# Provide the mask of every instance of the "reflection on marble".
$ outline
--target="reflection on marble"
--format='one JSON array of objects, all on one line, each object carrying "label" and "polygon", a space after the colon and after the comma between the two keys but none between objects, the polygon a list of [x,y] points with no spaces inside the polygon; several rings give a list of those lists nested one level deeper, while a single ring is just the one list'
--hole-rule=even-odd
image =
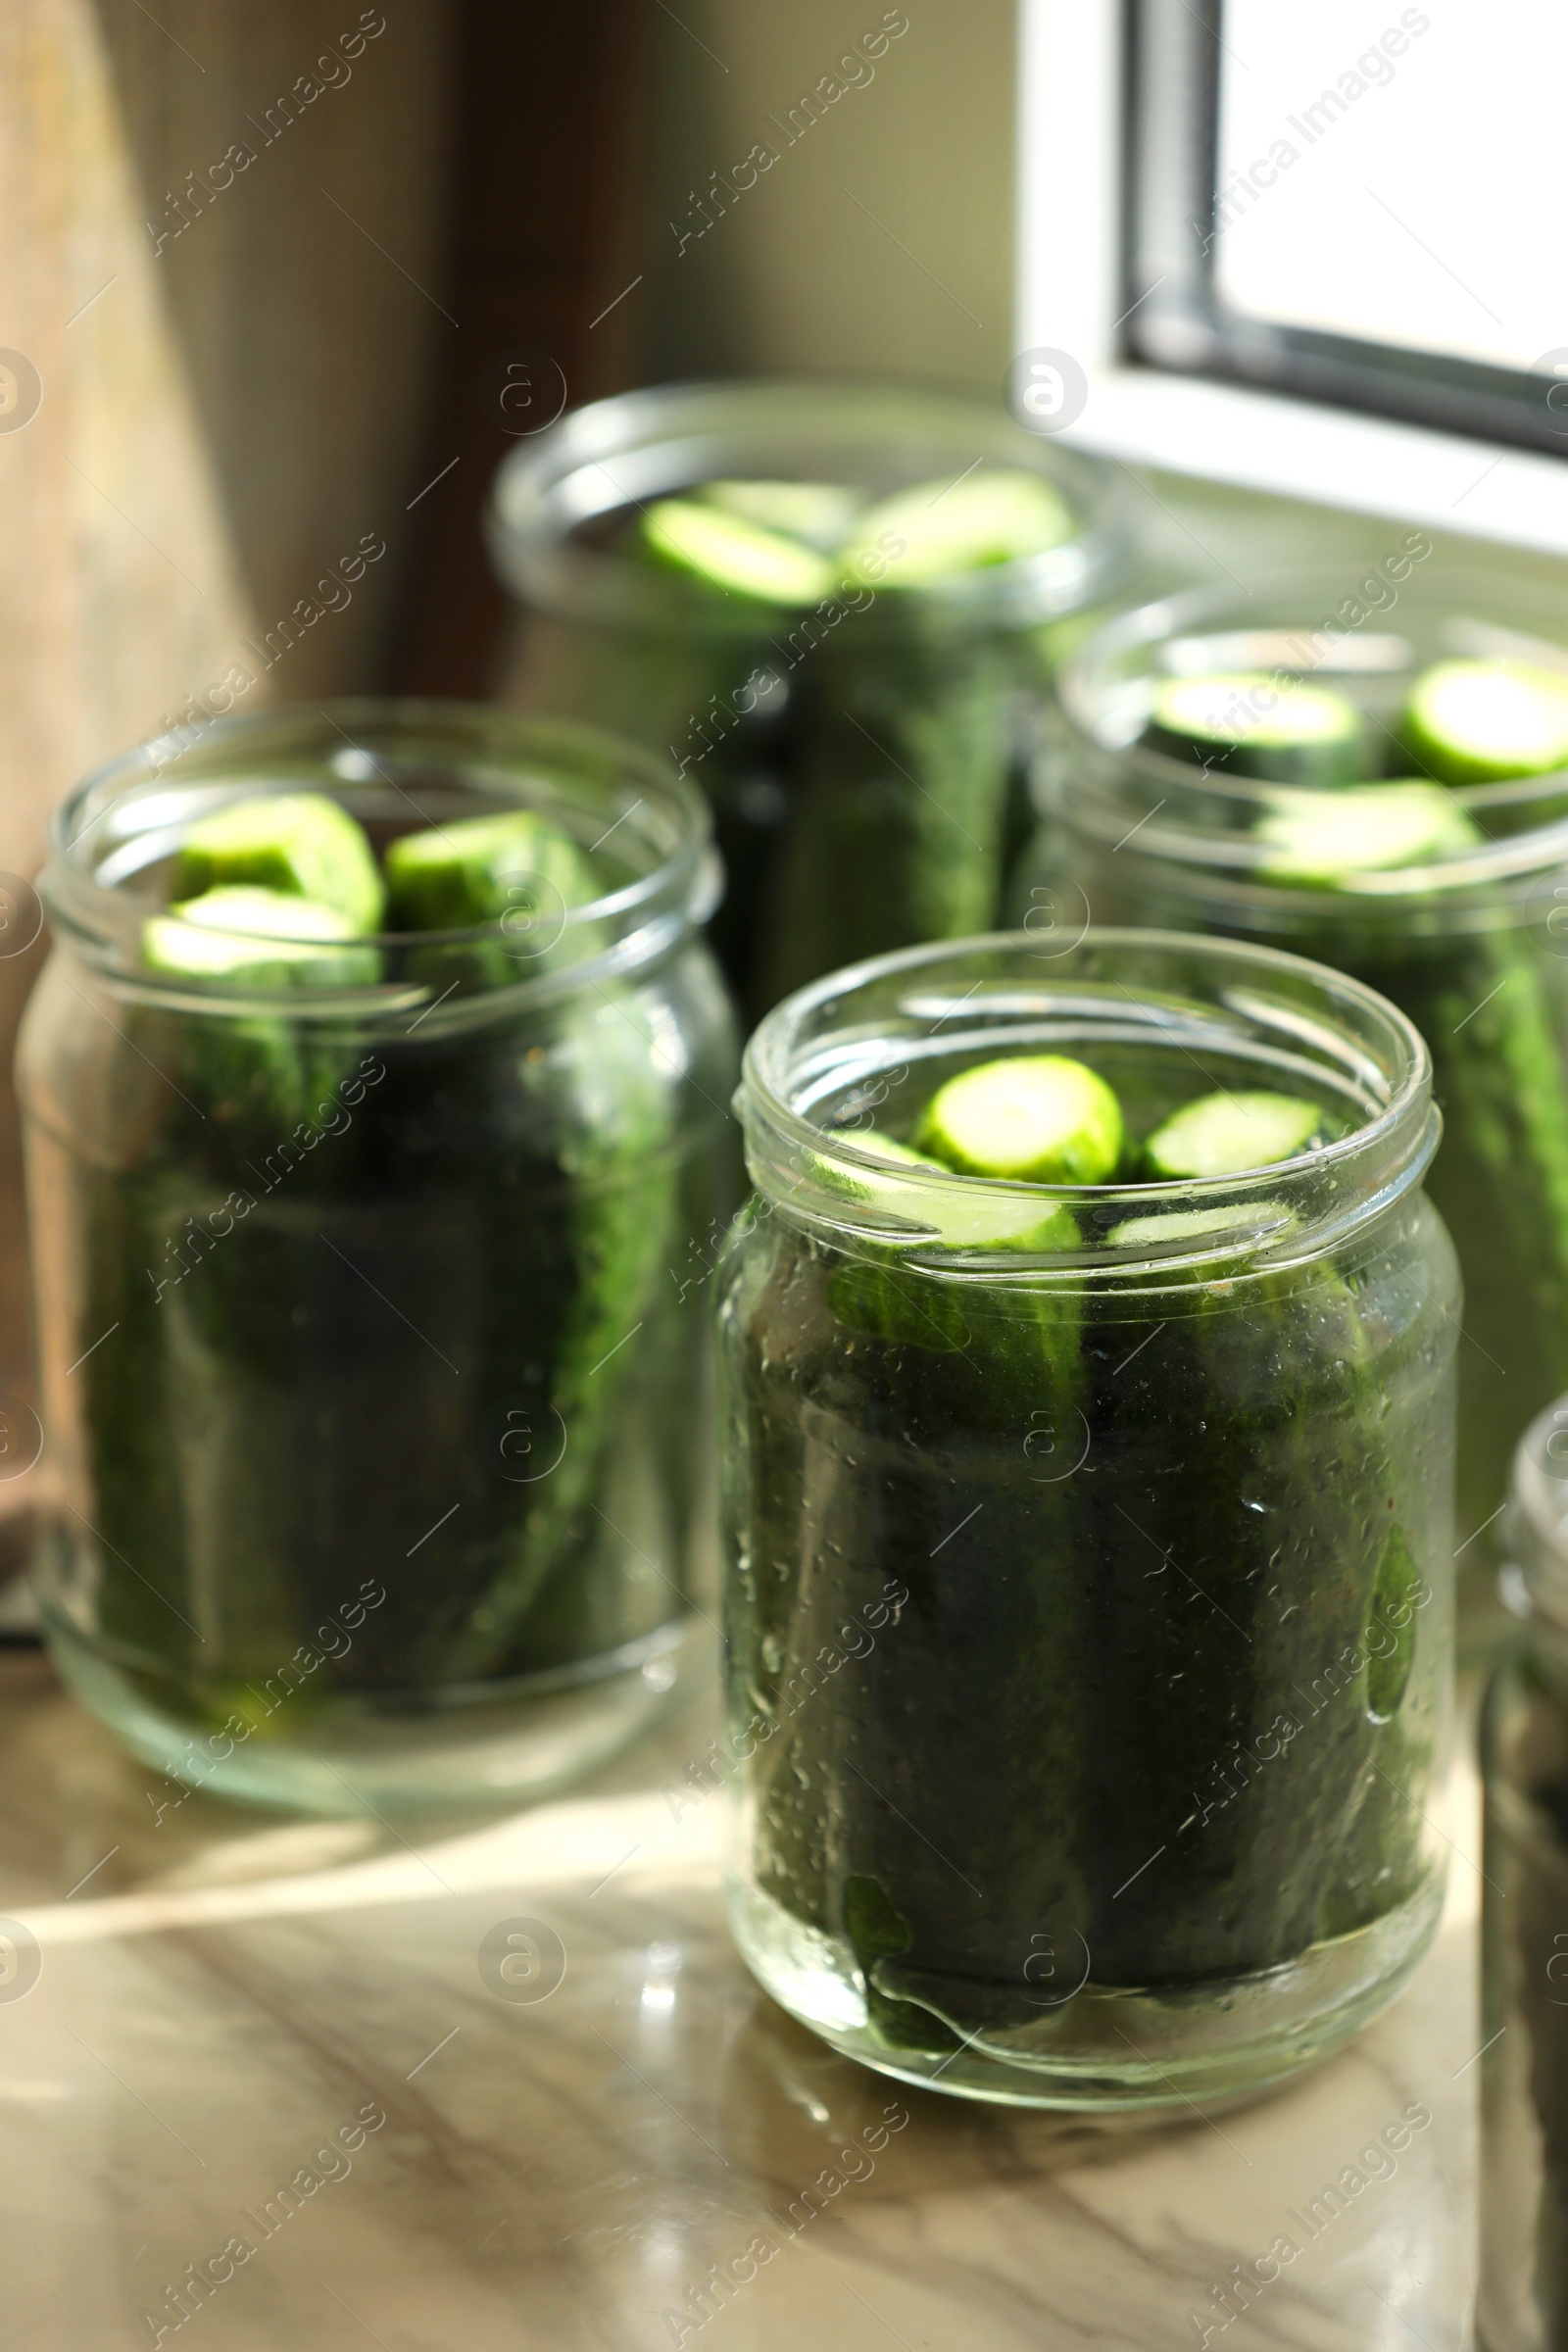
[{"label": "reflection on marble", "polygon": [[[505,1820],[395,1832],[359,1824],[296,1825],[172,1796],[60,1694],[41,1660],[0,1657],[0,1909],[39,1940],[43,1972],[24,1998],[0,2001],[0,2161],[11,2206],[0,2268],[7,2352],[105,2352],[157,2342],[210,2352],[319,2352],[377,2341],[389,2352],[604,2352],[679,2343],[726,2352],[1121,2348],[1277,2345],[1308,2352],[1458,2352],[1473,2297],[1474,1784],[1458,1779],[1444,1825],[1458,1853],[1443,1935],[1404,1999],[1339,2060],[1288,2092],[1241,2111],[1112,2132],[916,2092],[837,2058],[758,1993],[728,1946],[718,1889],[720,1801],[675,1808],[663,1796],[711,1735],[700,1706],[572,1798]],[[1301,2248],[1225,2323],[1224,2282],[1285,2235]],[[1361,2154],[1411,2111],[1432,2117],[1396,2153]]]}]

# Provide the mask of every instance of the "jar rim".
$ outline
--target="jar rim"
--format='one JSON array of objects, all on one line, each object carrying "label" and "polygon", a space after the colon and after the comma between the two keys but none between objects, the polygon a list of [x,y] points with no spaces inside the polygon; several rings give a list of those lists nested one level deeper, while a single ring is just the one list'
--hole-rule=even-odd
[{"label": "jar rim", "polygon": [[[94,767],[53,810],[40,892],[57,932],[112,981],[159,1003],[179,1000],[228,1011],[264,1002],[309,1018],[419,1004],[435,992],[423,983],[385,981],[279,998],[264,990],[204,988],[199,978],[166,976],[141,965],[137,952],[144,920],[161,911],[99,874],[122,853],[157,839],[171,844],[198,812],[202,788],[225,787],[223,799],[317,788],[340,799],[371,778],[425,814],[387,771],[401,758],[491,789],[532,785],[513,805],[573,807],[572,791],[604,793],[613,828],[643,852],[644,869],[592,902],[562,909],[555,938],[595,925],[609,938],[580,956],[533,974],[524,968],[537,950],[518,953],[519,977],[447,1010],[471,1020],[482,1004],[556,995],[643,964],[707,917],[723,888],[707,801],[656,753],[574,722],[530,719],[491,706],[455,701],[366,696],[227,714],[153,736]],[[497,938],[501,926],[493,923],[444,930],[370,933],[353,944],[368,948],[429,947],[459,952]],[[183,813],[177,804],[181,786],[192,795]]]},{"label": "jar rim", "polygon": [[[945,1266],[1082,1276],[1086,1270],[1172,1269],[1237,1258],[1280,1264],[1318,1254],[1366,1224],[1421,1181],[1442,1134],[1427,1046],[1412,1023],[1388,1001],[1349,976],[1278,950],[1190,934],[1086,926],[1071,947],[1044,952],[1026,930],[931,945],[871,958],[799,990],[764,1017],[746,1048],[737,1101],[754,1183],[779,1209],[847,1243],[855,1236],[900,1238]],[[1039,1039],[1065,1021],[1087,1031],[1100,1018],[1105,1031],[1189,1054],[1195,1041],[1218,1052],[1228,1036],[1260,1052],[1271,1038],[1280,1062],[1363,1104],[1368,1116],[1341,1139],[1269,1166],[1221,1178],[1076,1186],[981,1179],[935,1167],[902,1165],[856,1148],[853,1131],[816,1124],[802,1106],[847,1079],[874,1073],[948,1030],[939,1050]],[[977,1193],[1028,1211],[1071,1202],[1088,1232],[1081,1250],[1044,1252],[962,1250],[940,1242],[942,1213]],[[1156,1241],[1108,1239],[1117,1225],[1170,1209],[1245,1211],[1222,1230]]]},{"label": "jar rim", "polygon": [[975,453],[1041,475],[1065,498],[1081,527],[1059,547],[878,599],[870,588],[852,610],[862,620],[878,606],[888,625],[938,623],[956,632],[1027,624],[1080,611],[1104,593],[1124,569],[1132,540],[1129,502],[1104,463],[1024,428],[1001,409],[951,390],[804,377],[666,384],[615,395],[571,411],[510,455],[498,469],[486,516],[486,535],[495,568],[516,596],[552,614],[661,632],[689,628],[729,636],[751,636],[800,608],[723,604],[672,569],[664,572],[573,538],[583,523],[630,503],[682,490],[721,474],[787,471],[789,463],[828,454],[841,473],[849,448],[882,470],[905,450],[923,460],[909,480],[929,478]]},{"label": "jar rim", "polygon": [[[1568,866],[1568,770],[1440,789],[1484,836],[1477,845],[1404,868],[1347,874],[1330,889],[1271,882],[1260,870],[1268,853],[1251,831],[1257,816],[1278,806],[1280,793],[1313,789],[1203,769],[1143,744],[1127,730],[1143,713],[1131,679],[1116,693],[1118,667],[1164,647],[1175,656],[1157,675],[1199,674],[1199,633],[1224,638],[1217,668],[1267,669],[1335,682],[1393,674],[1412,649],[1392,618],[1402,604],[1420,623],[1452,634],[1448,658],[1463,651],[1530,661],[1568,674],[1568,608],[1560,640],[1540,635],[1542,599],[1523,594],[1516,580],[1468,568],[1383,584],[1389,596],[1335,631],[1338,614],[1301,618],[1327,606],[1360,602],[1346,587],[1375,568],[1321,565],[1284,568],[1258,577],[1248,591],[1209,585],[1148,601],[1103,622],[1066,659],[1058,675],[1058,699],[1068,740],[1064,759],[1043,747],[1032,779],[1037,813],[1118,850],[1129,824],[1138,823],[1129,864],[1158,868],[1162,880],[1197,897],[1210,890],[1244,920],[1248,906],[1309,922],[1418,906],[1453,927],[1496,916],[1498,885],[1528,886]],[[1388,633],[1361,633],[1384,611],[1392,617]],[[1501,833],[1492,827],[1518,815],[1527,821]],[[1304,641],[1312,660],[1295,660]]]}]

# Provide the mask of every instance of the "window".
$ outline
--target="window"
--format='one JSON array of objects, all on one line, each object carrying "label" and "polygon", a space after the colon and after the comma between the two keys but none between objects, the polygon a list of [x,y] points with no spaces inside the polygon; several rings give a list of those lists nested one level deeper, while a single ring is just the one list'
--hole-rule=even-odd
[{"label": "window", "polygon": [[1276,0],[1128,0],[1124,356],[1163,369],[1230,379],[1522,447],[1568,453],[1568,329],[1558,211],[1562,94],[1568,87],[1568,12],[1555,0],[1328,0],[1302,10]]}]

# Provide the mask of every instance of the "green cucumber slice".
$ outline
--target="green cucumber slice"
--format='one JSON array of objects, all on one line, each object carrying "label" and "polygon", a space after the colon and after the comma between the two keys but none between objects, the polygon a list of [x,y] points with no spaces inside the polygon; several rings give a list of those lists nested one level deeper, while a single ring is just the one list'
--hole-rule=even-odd
[{"label": "green cucumber slice", "polygon": [[354,935],[375,933],[382,920],[384,890],[368,838],[356,820],[333,800],[321,794],[261,795],[231,804],[193,823],[174,858],[170,897],[185,902],[223,887],[251,885],[270,892],[295,895],[339,910]]},{"label": "green cucumber slice", "polygon": [[950,1080],[929,1102],[916,1131],[914,1142],[956,1171],[995,1178],[1048,1183],[1098,1184],[1113,1171],[1122,1151],[1124,1128],[1119,1101],[1104,1080],[1084,1064],[1062,1055],[1014,1056],[978,1065]]},{"label": "green cucumber slice", "polygon": [[[1078,525],[1062,497],[1041,477],[1018,469],[974,473],[956,482],[938,478],[896,493],[866,511],[844,550],[844,565],[853,576],[890,587],[908,588],[1040,554],[1070,539]],[[891,557],[881,542],[889,534],[904,542],[905,553]]]},{"label": "green cucumber slice", "polygon": [[[476,817],[403,835],[391,844],[384,858],[392,927],[407,930],[457,930],[499,921],[558,893],[565,907],[586,905],[605,893],[585,854],[567,835],[532,811],[519,809],[499,815]],[[547,923],[554,908],[541,903],[536,911]]]},{"label": "green cucumber slice", "polygon": [[1172,757],[1265,780],[1334,784],[1352,780],[1365,773],[1365,727],[1361,714],[1344,695],[1300,680],[1280,685],[1270,673],[1238,671],[1169,679],[1157,689],[1143,738],[1146,748]]},{"label": "green cucumber slice", "polygon": [[[1056,1251],[1078,1247],[1082,1236],[1066,1202],[1022,1202],[979,1185],[959,1199],[923,1199],[896,1180],[884,1186],[869,1174],[853,1174],[828,1160],[816,1160],[815,1172],[828,1188],[846,1197],[893,1214],[936,1225],[941,1246],[965,1249],[1009,1249],[1021,1251]],[[954,1173],[948,1164],[873,1129],[844,1137],[858,1149],[902,1168]],[[923,1240],[906,1246],[927,1248],[933,1245]]]},{"label": "green cucumber slice", "polygon": [[831,594],[835,569],[826,558],[798,540],[709,505],[687,500],[663,500],[649,508],[642,525],[642,542],[648,554],[714,587],[779,606],[814,605]]},{"label": "green cucumber slice", "polygon": [[1263,879],[1311,887],[1334,887],[1348,875],[1412,869],[1464,854],[1482,839],[1475,826],[1441,786],[1417,781],[1397,781],[1330,793],[1303,792],[1281,797],[1257,826],[1255,837],[1267,853],[1258,869]]},{"label": "green cucumber slice", "polygon": [[1202,1238],[1257,1224],[1266,1218],[1278,1219],[1271,1241],[1296,1224],[1295,1213],[1278,1202],[1247,1204],[1237,1203],[1200,1210],[1165,1212],[1129,1219],[1113,1227],[1106,1238],[1112,1247],[1144,1247]]},{"label": "green cucumber slice", "polygon": [[852,531],[862,501],[857,493],[836,484],[758,479],[710,481],[701,486],[701,498],[746,522],[798,540],[831,558]]},{"label": "green cucumber slice", "polygon": [[1413,685],[1400,729],[1400,739],[1413,763],[1446,785],[1467,785],[1549,772],[1568,765],[1568,675],[1522,662],[1455,660],[1436,664],[1420,675]]},{"label": "green cucumber slice", "polygon": [[338,908],[302,897],[261,888],[219,888],[182,903],[169,914],[152,918],[143,926],[142,955],[147,968],[169,975],[269,991],[298,987],[350,987],[374,985],[381,971],[378,951],[357,939],[354,925]]},{"label": "green cucumber slice", "polygon": [[1147,1169],[1154,1179],[1214,1178],[1261,1168],[1296,1156],[1324,1126],[1322,1106],[1306,1099],[1262,1091],[1207,1095],[1177,1109],[1148,1140],[1143,1152]]}]

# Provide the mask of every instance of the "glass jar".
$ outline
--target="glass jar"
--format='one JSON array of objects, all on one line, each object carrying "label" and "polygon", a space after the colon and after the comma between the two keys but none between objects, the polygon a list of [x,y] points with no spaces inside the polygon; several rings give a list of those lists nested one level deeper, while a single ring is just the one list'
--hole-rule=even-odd
[{"label": "glass jar", "polygon": [[1568,1397],[1540,1414],[1519,1444],[1504,1529],[1503,1592],[1516,1623],[1516,1642],[1491,1683],[1481,1726],[1486,1821],[1483,1886],[1482,2266],[1477,2328],[1487,2352],[1552,2352],[1568,2340]]},{"label": "glass jar", "polygon": [[[720,1265],[720,1384],[729,1717],[719,1770],[740,1795],[730,1919],[744,1957],[774,1998],[836,2047],[901,2078],[1003,2101],[1073,2108],[1154,2107],[1252,2090],[1323,2056],[1394,1996],[1433,1933],[1445,1860],[1423,1809],[1445,1767],[1450,1689],[1452,1355],[1459,1292],[1450,1245],[1420,1185],[1438,1134],[1425,1049],[1405,1019],[1359,985],[1291,956],[1207,941],[1106,930],[1049,959],[1021,933],[886,957],[799,993],[764,1021],[748,1050],[740,1098],[755,1192]],[[1082,1058],[1113,1084],[1139,1130],[1196,1090],[1289,1082],[1331,1107],[1340,1140],[1260,1173],[1200,1182],[1068,1188],[994,1184],[862,1151],[868,1127],[898,1141],[936,1085],[975,1061],[1044,1049]],[[978,1245],[976,1231],[1025,1228],[1064,1202],[1080,1239],[1053,1252]]]},{"label": "glass jar", "polygon": [[[90,776],[56,812],[43,887],[57,944],[27,1011],[18,1069],[26,1124],[50,1522],[35,1572],[49,1641],[69,1686],[145,1760],[188,1786],[328,1813],[500,1800],[563,1782],[625,1741],[666,1704],[693,1653],[709,1490],[704,1316],[685,1277],[734,1201],[724,1109],[735,1051],[723,988],[698,929],[719,885],[702,799],[647,755],[602,736],[459,705],[357,702],[218,721],[142,746]],[[143,930],[190,823],[228,802],[284,791],[325,794],[362,822],[373,845],[476,814],[532,808],[598,856],[609,894],[582,907],[520,876],[498,925],[366,940],[343,986],[243,991],[147,968]]]},{"label": "glass jar", "polygon": [[1140,741],[1155,689],[1170,676],[1258,669],[1332,687],[1364,711],[1371,738],[1390,740],[1413,678],[1429,664],[1453,656],[1508,657],[1568,670],[1568,631],[1512,584],[1423,568],[1416,549],[1369,576],[1308,571],[1243,595],[1203,592],[1128,612],[1095,633],[1061,672],[1058,710],[1035,779],[1041,826],[1013,883],[1013,912],[1046,944],[1091,921],[1207,931],[1276,944],[1354,974],[1400,1006],[1427,1039],[1445,1128],[1428,1188],[1459,1250],[1467,1305],[1459,1362],[1458,1490],[1462,1619],[1479,1638],[1494,1620],[1494,1521],[1520,1429],[1568,1380],[1568,774],[1449,789],[1446,799],[1474,828],[1473,845],[1398,866],[1287,885],[1272,877],[1265,820],[1294,797],[1278,785],[1166,757]]},{"label": "glass jar", "polygon": [[[972,400],[912,390],[811,382],[754,382],[647,389],[585,407],[516,451],[500,471],[489,525],[494,562],[525,610],[501,691],[517,708],[603,722],[665,755],[708,793],[730,884],[712,938],[745,1011],[754,1019],[790,988],[866,954],[989,928],[997,917],[1005,871],[1029,826],[1021,733],[1072,620],[1112,587],[1124,566],[1128,530],[1108,470]],[[982,466],[1020,469],[1050,485],[1071,512],[1073,535],[1045,553],[912,585],[899,583],[902,538],[880,558],[880,583],[841,575],[818,603],[788,608],[713,589],[615,545],[617,523],[652,501],[725,477],[844,485],[876,500],[916,483],[959,483]]]}]

